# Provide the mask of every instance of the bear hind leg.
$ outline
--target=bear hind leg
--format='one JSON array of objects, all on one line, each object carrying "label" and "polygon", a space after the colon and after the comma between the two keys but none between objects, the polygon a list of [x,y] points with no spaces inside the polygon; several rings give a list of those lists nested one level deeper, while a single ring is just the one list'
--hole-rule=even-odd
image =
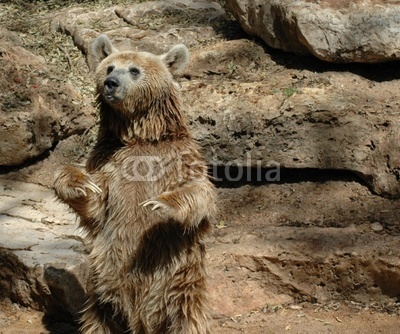
[{"label": "bear hind leg", "polygon": [[89,300],[88,305],[84,310],[82,315],[81,320],[80,332],[84,334],[120,334],[129,332],[127,322],[123,315],[119,312],[115,312],[114,307],[109,303],[100,303],[97,299],[96,301],[92,296]]},{"label": "bear hind leg", "polygon": [[209,310],[202,295],[201,294],[196,296],[190,295],[182,296],[167,306],[167,313],[169,317],[169,324],[166,333],[169,334],[210,334],[212,333],[210,328],[208,312]]}]

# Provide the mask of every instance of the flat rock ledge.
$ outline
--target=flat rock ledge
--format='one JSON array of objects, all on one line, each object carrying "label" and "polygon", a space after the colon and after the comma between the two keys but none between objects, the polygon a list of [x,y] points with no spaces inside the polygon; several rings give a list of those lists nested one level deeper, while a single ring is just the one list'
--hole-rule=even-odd
[{"label": "flat rock ledge", "polygon": [[269,46],[302,55],[312,55],[324,61],[340,63],[356,62],[367,63],[372,63],[397,60],[400,58],[400,4],[396,1],[380,0],[376,1],[360,0],[355,1],[349,0],[340,1],[332,0],[302,0],[298,1],[280,0],[267,1],[263,0],[227,0],[226,5],[248,34],[262,38]]},{"label": "flat rock ledge", "polygon": [[84,290],[87,271],[85,249],[81,238],[77,232],[75,215],[68,212],[64,205],[56,201],[53,191],[38,185],[15,181],[5,180],[0,180],[0,268],[0,298],[8,298],[22,305],[51,312],[60,311],[66,311],[76,315],[84,301]]}]

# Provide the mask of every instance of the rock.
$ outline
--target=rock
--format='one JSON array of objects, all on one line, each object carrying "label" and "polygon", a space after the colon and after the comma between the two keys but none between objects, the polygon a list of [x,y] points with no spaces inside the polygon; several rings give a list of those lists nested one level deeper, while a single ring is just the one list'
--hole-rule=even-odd
[{"label": "rock", "polygon": [[4,75],[0,79],[0,84],[3,88],[0,95],[0,140],[2,144],[0,148],[0,165],[7,166],[18,165],[43,153],[50,148],[58,141],[75,133],[81,133],[95,123],[95,118],[90,114],[91,109],[83,106],[82,99],[71,85],[61,83],[54,81],[44,59],[33,54],[19,45],[19,41],[15,34],[9,33],[1,33],[4,38],[0,38],[0,64]]},{"label": "rock", "polygon": [[[175,1],[154,1],[135,4],[125,7],[116,6],[94,12],[85,12],[78,8],[69,9],[55,16],[50,23],[53,30],[63,32],[72,36],[77,47],[86,53],[91,40],[100,33],[92,27],[101,20],[102,24],[102,32],[106,33],[113,39],[113,43],[119,50],[137,50],[158,53],[164,52],[174,45],[180,43],[185,44],[189,47],[215,38],[216,32],[209,23],[224,19],[226,13],[217,2],[211,1],[173,0]],[[175,21],[165,25],[163,17],[173,15]],[[195,20],[197,26],[186,27],[183,23],[189,20]],[[162,28],[153,29],[157,24],[161,24]]]},{"label": "rock", "polygon": [[376,223],[371,223],[370,227],[372,231],[379,232],[383,230],[383,226],[378,222],[374,222]]},{"label": "rock", "polygon": [[147,19],[153,19],[157,17],[161,17],[164,15],[171,15],[172,13],[176,16],[175,20],[190,20],[198,23],[203,22],[210,23],[213,21],[220,20],[225,18],[225,12],[217,2],[204,0],[200,1],[186,0],[173,0],[168,2],[162,1],[154,1],[135,4],[127,8],[118,7],[116,10],[117,15],[123,18],[127,22],[132,25],[144,23],[139,21],[144,18]]},{"label": "rock", "polygon": [[[269,305],[289,304],[297,301],[322,302],[343,299],[367,303],[371,300],[380,301],[392,299],[400,292],[399,284],[400,272],[399,261],[395,256],[387,254],[386,242],[395,242],[395,234],[384,241],[379,234],[361,233],[356,232],[353,227],[337,228],[300,227],[295,229],[287,226],[269,226],[259,229],[266,233],[262,236],[247,235],[244,231],[238,237],[236,229],[230,228],[216,231],[216,241],[209,247],[210,259],[209,265],[212,284],[213,307],[221,314],[240,313],[244,311],[240,302],[235,302],[236,310],[231,309],[225,296],[227,294],[234,300],[239,293],[235,290],[235,286],[242,289],[241,298],[254,297],[252,301],[242,301],[254,309]],[[259,291],[263,284],[267,288],[263,291]],[[246,287],[240,285],[243,281],[247,282]],[[226,238],[231,238],[228,243]],[[220,243],[222,237],[224,242]]]},{"label": "rock", "polygon": [[227,0],[226,5],[248,34],[261,37],[269,46],[303,55],[313,55],[325,61],[341,63],[353,62],[374,63],[400,59],[400,6],[398,2],[381,0],[377,1],[336,1],[328,0],[314,1],[302,0],[298,1],[278,0],[267,1],[261,0],[252,1],[246,0]]},{"label": "rock", "polygon": [[[231,81],[217,87],[212,83],[187,82],[183,84],[185,105],[190,107],[188,111],[192,129],[209,162],[219,166],[251,167],[263,173],[261,168],[310,168],[354,171],[361,177],[375,193],[390,196],[400,196],[399,171],[400,154],[397,147],[400,137],[400,123],[396,113],[391,113],[383,98],[372,102],[373,106],[365,104],[374,89],[367,80],[358,78],[357,85],[352,88],[332,74],[328,80],[305,71],[304,75],[314,82],[307,87],[296,89],[283,88],[281,92],[274,92],[274,88],[287,79],[277,73],[267,81],[255,82],[245,82]],[[219,59],[223,59],[233,49],[255,57],[257,53],[252,45],[253,50],[246,50],[251,47],[240,41],[230,41],[214,50],[213,60],[208,67],[219,68]],[[201,58],[198,54],[211,54],[213,47],[208,47],[194,55],[194,60]],[[400,82],[392,82],[390,90],[400,89]],[[270,181],[263,175],[258,181]],[[237,76],[247,68],[237,69]],[[230,175],[213,175],[225,178]],[[196,69],[202,66],[193,65]]]},{"label": "rock", "polygon": [[67,208],[61,203],[56,202],[53,191],[37,185],[16,181],[0,179],[0,200],[2,204],[0,215],[0,265],[2,269],[0,273],[0,298],[6,297],[19,304],[52,313],[60,310],[76,315],[84,303],[84,294],[86,283],[87,270],[85,249],[81,238],[76,231],[76,220],[73,214],[67,212]]}]

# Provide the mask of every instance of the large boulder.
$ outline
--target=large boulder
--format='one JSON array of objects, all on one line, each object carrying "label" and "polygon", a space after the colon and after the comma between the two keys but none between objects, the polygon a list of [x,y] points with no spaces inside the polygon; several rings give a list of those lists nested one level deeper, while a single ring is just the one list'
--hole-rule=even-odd
[{"label": "large boulder", "polygon": [[75,133],[81,133],[95,123],[95,119],[91,113],[91,109],[83,106],[82,98],[72,86],[56,80],[54,74],[50,71],[43,58],[34,54],[22,47],[21,42],[16,34],[5,30],[0,30],[0,64],[3,74],[0,78],[1,93],[0,98],[0,149],[0,165],[7,166],[18,165],[47,151],[58,141]]},{"label": "large boulder", "polygon": [[282,0],[226,0],[227,6],[246,32],[251,35],[260,37],[271,47],[293,52],[302,55],[313,55],[322,60],[341,63],[348,62],[358,62],[373,63],[400,59],[400,6],[398,2],[382,0],[374,1],[363,0],[359,1],[346,0],[342,1],[328,0],[315,1],[303,0],[298,1]]}]

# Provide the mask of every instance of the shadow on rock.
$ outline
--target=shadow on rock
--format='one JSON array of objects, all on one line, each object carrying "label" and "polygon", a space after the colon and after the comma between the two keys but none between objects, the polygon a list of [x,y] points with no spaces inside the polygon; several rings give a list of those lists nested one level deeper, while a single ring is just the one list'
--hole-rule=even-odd
[{"label": "shadow on rock", "polygon": [[393,71],[393,69],[399,66],[399,61],[391,61],[379,63],[366,64],[362,63],[348,63],[344,64],[336,63],[329,63],[311,56],[305,56],[297,55],[292,53],[274,49],[268,46],[258,38],[256,42],[263,47],[266,53],[270,55],[272,60],[278,64],[288,69],[301,70],[307,70],[318,73],[335,72],[349,72],[375,82],[386,82],[400,79],[400,71]]},{"label": "shadow on rock", "polygon": [[[64,268],[61,268],[49,265],[45,270],[44,274],[44,278],[49,288],[54,301],[51,305],[47,305],[44,318],[43,319],[43,323],[50,332],[55,334],[70,333],[78,333],[79,324],[78,323],[80,310],[81,310],[86,300],[85,291],[77,277],[74,273]],[[79,277],[85,278],[85,265],[77,269]]]}]

